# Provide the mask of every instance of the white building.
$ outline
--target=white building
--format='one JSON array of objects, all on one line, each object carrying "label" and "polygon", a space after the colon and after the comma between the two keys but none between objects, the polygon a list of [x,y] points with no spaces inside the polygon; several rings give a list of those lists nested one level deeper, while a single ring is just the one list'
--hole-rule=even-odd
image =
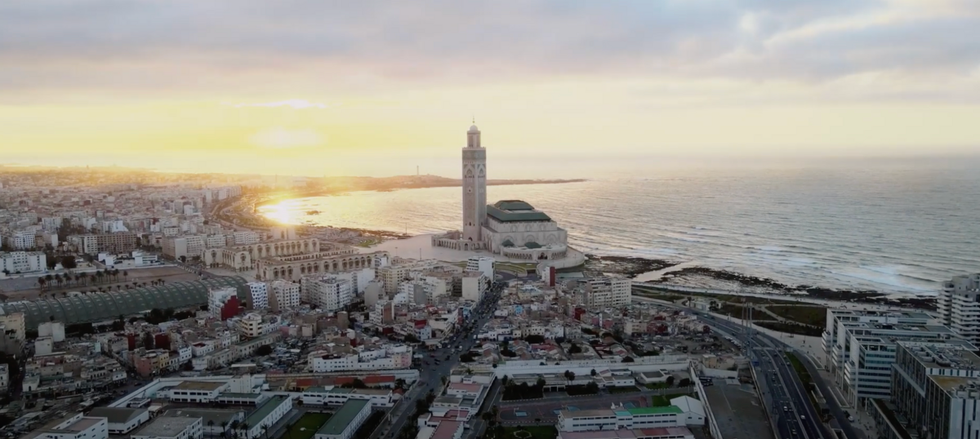
[{"label": "white building", "polygon": [[316,433],[314,439],[351,439],[360,426],[367,420],[371,413],[372,405],[369,400],[355,400],[353,399],[348,401],[335,413],[331,417]]},{"label": "white building", "polygon": [[258,233],[253,231],[238,231],[233,233],[235,245],[249,245],[258,243],[260,238]]},{"label": "white building", "polygon": [[237,290],[233,287],[224,287],[226,288],[210,289],[208,293],[208,310],[211,315],[217,318],[221,319],[221,310],[225,303],[233,297],[237,297]]},{"label": "white building", "polygon": [[[960,340],[943,343],[899,341],[893,377],[894,383],[894,393],[891,399],[897,411],[922,438],[947,439],[973,438],[980,437],[980,423],[975,421],[980,415],[980,358],[975,353],[977,347],[965,341]],[[881,407],[882,403],[876,403],[875,407]]]},{"label": "white building", "polygon": [[12,252],[0,252],[0,272],[4,271],[10,274],[21,273],[41,272],[47,270],[47,262],[46,255],[42,252],[33,252],[16,251]]},{"label": "white building", "polygon": [[968,275],[957,276],[943,284],[943,288],[937,298],[937,307],[944,325],[948,326],[956,333],[976,344],[980,344],[980,273]]},{"label": "white building", "polygon": [[462,276],[462,297],[463,299],[477,302],[481,300],[484,292],[485,292],[489,285],[489,279],[481,272],[464,272]]},{"label": "white building", "polygon": [[686,396],[671,399],[671,405],[664,407],[646,407],[626,408],[620,405],[616,405],[609,409],[585,410],[573,411],[563,410],[559,411],[558,429],[563,432],[599,431],[608,431],[676,427],[699,426],[705,424],[705,411],[700,401]]},{"label": "white building", "polygon": [[941,341],[960,338],[947,327],[940,325],[938,320],[923,312],[914,311],[892,312],[828,309],[826,326],[822,341],[828,368],[834,377],[836,384],[851,406],[864,406],[866,399],[887,399],[891,396],[892,371],[896,354],[896,341],[927,340]]},{"label": "white building", "polygon": [[327,311],[337,311],[342,309],[350,304],[353,298],[351,282],[348,280],[328,277],[312,281],[310,302],[318,307]]},{"label": "white building", "polygon": [[65,327],[63,322],[51,321],[42,323],[38,327],[38,337],[51,337],[53,342],[60,342],[65,340]]},{"label": "white building", "polygon": [[394,404],[393,394],[391,390],[385,389],[349,389],[332,386],[318,387],[310,387],[303,391],[301,398],[304,405],[316,405],[320,406],[324,405],[339,406],[350,400],[369,400],[373,407],[392,407]]},{"label": "white building", "polygon": [[97,418],[106,418],[108,423],[108,430],[110,434],[117,435],[125,435],[150,420],[149,412],[146,408],[110,407],[98,407],[91,410],[88,415]]},{"label": "white building", "polygon": [[199,439],[203,438],[203,418],[159,416],[143,428],[131,435],[131,439]]},{"label": "white building", "polygon": [[477,271],[481,272],[489,279],[494,279],[494,259],[490,257],[476,256],[471,256],[467,262],[466,271]]},{"label": "white building", "polygon": [[270,305],[274,311],[279,311],[293,309],[299,307],[300,303],[300,285],[295,283],[283,280],[276,280],[271,283],[272,294],[270,294],[269,299]]},{"label": "white building", "polygon": [[238,437],[242,439],[254,439],[262,436],[264,433],[263,427],[271,428],[288,413],[292,410],[292,401],[291,397],[284,395],[275,395],[265,401],[254,411],[246,417],[245,424],[248,426],[247,430],[239,428]]},{"label": "white building", "polygon": [[382,297],[386,297],[384,290],[383,283],[379,281],[371,281],[366,285],[364,295],[365,304],[367,308],[371,308],[375,306]]},{"label": "white building", "polygon": [[27,250],[36,248],[36,238],[34,232],[16,232],[7,238],[7,245],[14,250]]},{"label": "white building", "polygon": [[502,200],[486,208],[486,222],[483,232],[483,237],[491,251],[512,258],[534,261],[560,259],[567,255],[567,232],[559,227],[546,213],[521,200]]},{"label": "white building", "polygon": [[206,247],[204,237],[197,235],[187,235],[189,236],[167,238],[162,241],[162,250],[164,254],[176,259],[184,258],[189,259],[196,256],[198,257],[202,256]]},{"label": "white building", "polygon": [[389,345],[377,350],[363,351],[356,354],[332,354],[321,351],[310,353],[307,358],[313,373],[317,373],[360,370],[377,370],[400,369],[411,367],[413,350],[406,345]]},{"label": "white building", "polygon": [[262,316],[256,313],[250,313],[237,319],[236,326],[238,331],[242,336],[250,339],[259,337],[269,332],[272,327],[264,323]]},{"label": "white building", "polygon": [[169,391],[169,398],[171,402],[186,403],[209,403],[217,400],[220,393],[227,391],[231,382],[193,381],[183,381]]},{"label": "white building", "polygon": [[264,309],[269,307],[269,300],[268,287],[266,283],[254,281],[247,284],[250,291],[251,305],[252,309]]},{"label": "white building", "polygon": [[81,412],[67,419],[51,428],[42,430],[37,437],[45,439],[107,439],[109,434],[108,429],[108,423],[106,418],[84,416]]},{"label": "white building", "polygon": [[205,247],[209,249],[212,248],[222,248],[226,246],[227,242],[225,235],[216,234],[214,235],[208,235],[205,239]]},{"label": "white building", "polygon": [[583,302],[590,307],[599,307],[624,306],[629,304],[631,300],[631,279],[624,278],[598,277],[598,278],[589,279],[585,286],[584,292],[585,296]]}]

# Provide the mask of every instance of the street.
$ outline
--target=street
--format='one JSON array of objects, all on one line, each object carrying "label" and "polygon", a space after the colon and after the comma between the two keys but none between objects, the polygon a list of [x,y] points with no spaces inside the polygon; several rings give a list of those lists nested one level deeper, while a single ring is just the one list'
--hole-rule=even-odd
[{"label": "street", "polygon": [[378,429],[371,439],[383,438],[387,439],[397,437],[415,410],[415,403],[420,399],[424,399],[430,391],[438,395],[443,385],[442,379],[450,377],[452,369],[459,363],[459,356],[472,348],[475,343],[474,336],[492,316],[504,285],[503,283],[494,282],[477,305],[473,308],[469,319],[462,323],[461,329],[445,340],[437,349],[422,351],[427,354],[421,367],[419,380],[397,405],[389,417],[391,424],[387,429]]}]

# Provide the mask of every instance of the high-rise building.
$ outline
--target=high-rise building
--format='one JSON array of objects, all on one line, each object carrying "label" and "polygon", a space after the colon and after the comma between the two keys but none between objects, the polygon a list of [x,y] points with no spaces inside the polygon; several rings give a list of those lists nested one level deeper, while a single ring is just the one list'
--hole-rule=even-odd
[{"label": "high-rise building", "polygon": [[266,309],[269,305],[269,297],[267,284],[263,282],[249,282],[248,285],[250,291],[251,305],[251,309]]},{"label": "high-rise building", "polygon": [[270,307],[276,312],[295,308],[300,305],[300,285],[295,283],[283,280],[276,280],[271,283],[272,294],[269,295]]},{"label": "high-rise building", "polygon": [[370,308],[375,306],[379,301],[383,297],[387,298],[382,282],[374,280],[368,283],[365,288],[364,297],[366,307]]},{"label": "high-rise building", "polygon": [[313,281],[310,300],[316,306],[327,311],[338,311],[350,304],[353,296],[351,282],[345,279],[329,278],[324,278]]},{"label": "high-rise building", "polygon": [[631,280],[626,278],[599,277],[590,279],[587,282],[584,289],[584,298],[583,302],[590,307],[598,307],[621,306],[629,304],[631,300]]},{"label": "high-rise building", "polygon": [[980,422],[975,422],[980,415],[980,358],[974,353],[978,347],[963,340],[940,342],[898,341],[894,368],[891,405],[895,408],[895,413],[888,414],[890,408],[877,402],[873,406],[883,416],[875,416],[880,423],[894,424],[899,419],[906,419],[906,431],[918,433],[916,437],[938,439],[968,439],[980,436]]},{"label": "high-rise building", "polygon": [[958,276],[944,283],[941,291],[937,298],[937,307],[944,325],[948,326],[956,333],[976,344],[980,344],[980,273]]},{"label": "high-rise building", "polygon": [[[237,314],[237,309],[239,303],[237,297],[237,290],[233,287],[210,289],[208,292],[208,311],[213,317],[225,320]],[[232,307],[237,308],[232,310],[230,308]]]},{"label": "high-rise building", "polygon": [[489,280],[482,272],[476,271],[471,272],[467,271],[462,274],[461,285],[462,299],[478,302],[482,299],[483,295],[489,284]]},{"label": "high-rise building", "polygon": [[481,272],[489,279],[494,279],[494,258],[482,256],[471,256],[467,262],[466,271],[477,271]]},{"label": "high-rise building", "polygon": [[865,405],[867,399],[888,399],[891,395],[892,369],[896,354],[896,341],[947,341],[960,338],[947,327],[940,325],[938,320],[923,312],[914,311],[892,312],[828,309],[823,344],[827,366],[833,375],[836,384],[851,406],[859,407]]}]

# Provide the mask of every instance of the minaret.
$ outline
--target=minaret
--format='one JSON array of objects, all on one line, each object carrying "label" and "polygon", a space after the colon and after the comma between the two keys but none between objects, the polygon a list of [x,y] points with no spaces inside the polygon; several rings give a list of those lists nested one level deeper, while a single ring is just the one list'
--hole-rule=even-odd
[{"label": "minaret", "polygon": [[465,241],[481,242],[481,233],[486,214],[486,150],[481,146],[480,132],[475,124],[470,127],[467,133],[467,146],[462,149],[462,179],[463,237]]}]

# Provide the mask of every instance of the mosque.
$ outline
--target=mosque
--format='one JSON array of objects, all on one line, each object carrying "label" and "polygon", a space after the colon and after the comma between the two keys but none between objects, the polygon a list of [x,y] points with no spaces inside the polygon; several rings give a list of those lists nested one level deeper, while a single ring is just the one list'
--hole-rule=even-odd
[{"label": "mosque", "polygon": [[467,146],[462,149],[462,231],[455,231],[432,237],[432,245],[463,251],[488,250],[511,259],[534,261],[563,259],[568,255],[567,232],[559,227],[547,214],[520,200],[502,200],[488,206],[486,198],[487,169],[486,164],[486,150],[481,143],[481,133],[474,123],[467,132]]}]

